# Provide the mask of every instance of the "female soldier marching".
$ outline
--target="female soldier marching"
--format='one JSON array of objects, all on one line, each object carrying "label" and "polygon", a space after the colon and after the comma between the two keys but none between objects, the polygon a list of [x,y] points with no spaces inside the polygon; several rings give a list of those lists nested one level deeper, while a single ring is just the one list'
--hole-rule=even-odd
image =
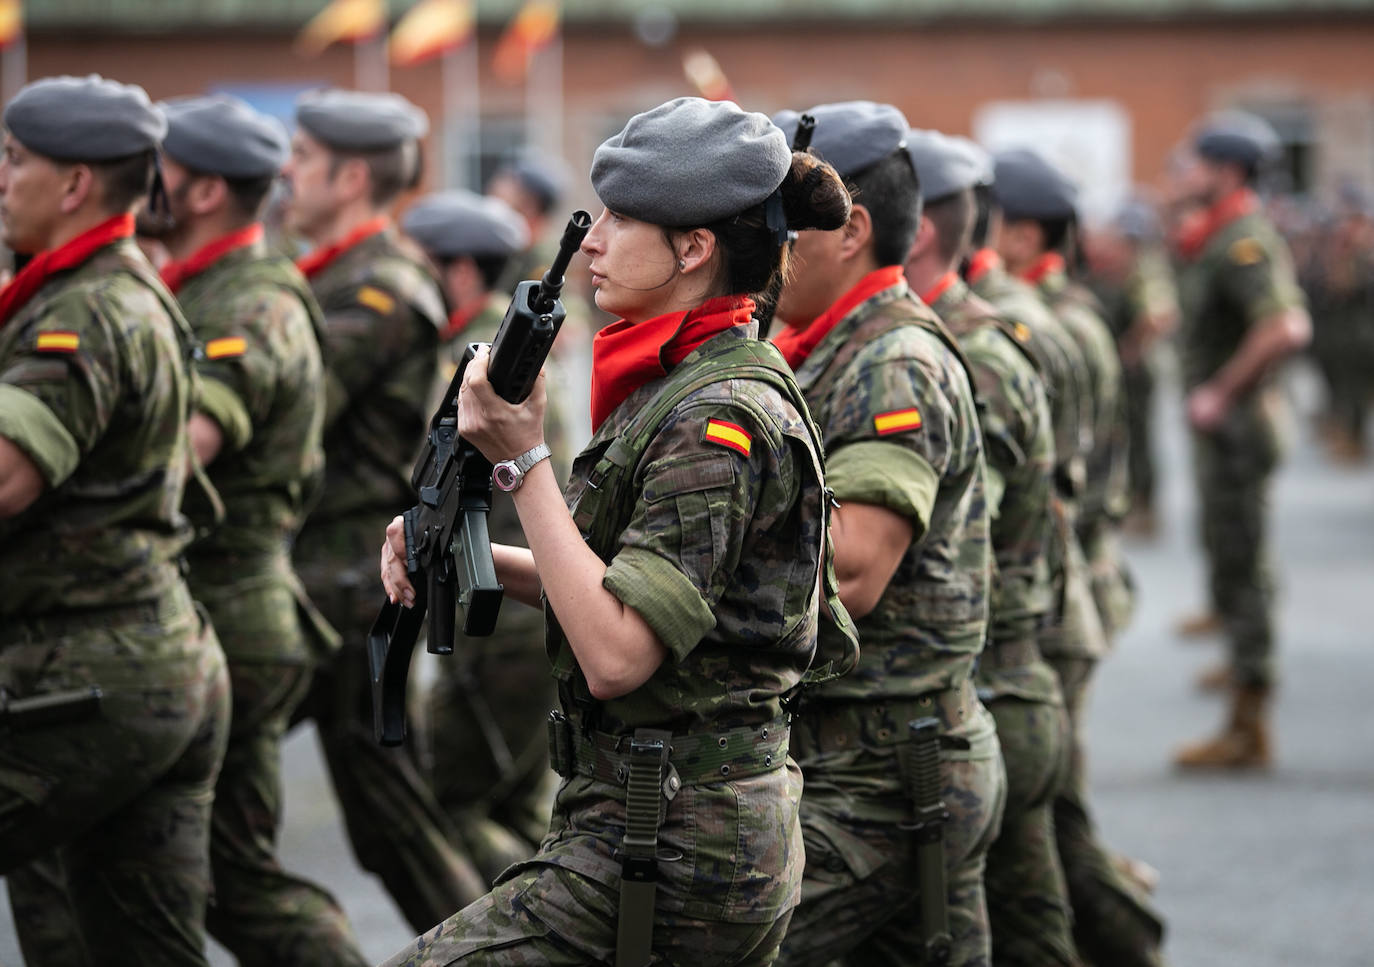
[{"label": "female soldier marching", "polygon": [[[493,891],[397,953],[390,964],[647,962],[651,957],[705,964],[770,963],[798,898],[803,859],[797,819],[801,776],[787,756],[788,726],[781,702],[799,685],[815,651],[826,517],[817,440],[792,375],[771,345],[759,340],[752,297],[784,270],[786,229],[837,228],[849,217],[849,197],[833,168],[789,149],[783,134],[766,118],[729,104],[682,97],[636,117],[596,151],[591,180],[606,208],[583,243],[599,307],[622,317],[594,339],[592,388],[593,439],[574,464],[565,500],[544,457],[542,385],[519,407],[501,401],[485,379],[485,355],[469,364],[460,403],[459,432],[491,458],[525,469],[514,498],[531,549],[493,548],[505,592],[531,605],[544,598],[562,710],[554,714],[552,758],[563,777],[548,835],[535,857],[508,870]],[[383,579],[391,598],[412,602],[399,517],[383,551]]]}]

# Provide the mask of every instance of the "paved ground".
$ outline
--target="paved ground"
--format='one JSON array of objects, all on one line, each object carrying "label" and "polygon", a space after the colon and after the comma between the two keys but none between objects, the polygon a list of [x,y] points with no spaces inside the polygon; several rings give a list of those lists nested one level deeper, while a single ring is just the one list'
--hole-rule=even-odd
[{"label": "paved ground", "polygon": [[[1169,631],[1176,616],[1202,603],[1201,565],[1193,549],[1186,450],[1173,405],[1164,406],[1164,531],[1156,542],[1127,547],[1141,588],[1139,613],[1103,671],[1094,698],[1091,743],[1098,818],[1112,844],[1159,867],[1163,876],[1157,899],[1169,923],[1168,954],[1175,967],[1368,967],[1374,959],[1374,714],[1366,703],[1374,671],[1374,467],[1351,471],[1328,467],[1310,444],[1299,444],[1282,477],[1275,500],[1276,544],[1284,575],[1282,687],[1277,710],[1279,766],[1269,776],[1200,779],[1175,775],[1167,765],[1174,745],[1214,728],[1222,714],[1218,702],[1191,691],[1191,679],[1217,654],[1216,645],[1178,643]],[[294,735],[285,750],[289,788],[282,854],[290,867],[333,886],[343,900],[371,957],[382,959],[411,936],[375,882],[359,872],[347,849],[312,734]],[[19,964],[11,922],[0,912],[0,964]],[[1300,403],[1312,398],[1307,379],[1293,381]],[[213,963],[232,966],[233,959],[217,950]]]}]

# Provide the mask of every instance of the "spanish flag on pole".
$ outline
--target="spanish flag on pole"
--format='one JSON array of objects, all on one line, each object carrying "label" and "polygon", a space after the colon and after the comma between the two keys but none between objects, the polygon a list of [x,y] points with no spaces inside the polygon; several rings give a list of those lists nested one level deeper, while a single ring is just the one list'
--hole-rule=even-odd
[{"label": "spanish flag on pole", "polygon": [[23,19],[22,0],[0,0],[0,49],[4,49],[9,47],[23,36]]},{"label": "spanish flag on pole", "polygon": [[558,34],[561,14],[559,0],[527,0],[498,41],[493,56],[493,71],[499,79],[508,83],[515,83],[523,80],[529,69],[531,59],[536,52],[550,44]]},{"label": "spanish flag on pole", "polygon": [[296,39],[295,48],[298,53],[307,56],[316,56],[335,43],[357,44],[378,36],[385,28],[387,20],[386,0],[331,0],[328,5],[306,24]]},{"label": "spanish flag on pole", "polygon": [[414,66],[462,47],[473,37],[475,22],[473,0],[420,0],[402,18],[393,30],[389,41],[389,54],[392,65],[402,67]]}]

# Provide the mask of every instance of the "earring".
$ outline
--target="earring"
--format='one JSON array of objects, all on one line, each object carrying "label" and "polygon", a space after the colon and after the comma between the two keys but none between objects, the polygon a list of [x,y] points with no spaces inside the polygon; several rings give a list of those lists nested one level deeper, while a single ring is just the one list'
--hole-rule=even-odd
[{"label": "earring", "polygon": [[678,263],[679,269],[685,269],[685,259],[679,259]]}]

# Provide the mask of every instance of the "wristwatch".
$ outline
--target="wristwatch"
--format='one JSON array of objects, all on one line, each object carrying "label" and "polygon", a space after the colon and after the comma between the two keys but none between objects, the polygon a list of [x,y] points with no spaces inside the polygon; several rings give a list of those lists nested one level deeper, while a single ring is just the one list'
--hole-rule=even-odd
[{"label": "wristwatch", "polygon": [[551,451],[545,443],[541,443],[513,459],[499,462],[494,465],[492,477],[494,485],[503,492],[511,492],[517,490],[522,484],[525,476],[538,462],[551,457]]}]

